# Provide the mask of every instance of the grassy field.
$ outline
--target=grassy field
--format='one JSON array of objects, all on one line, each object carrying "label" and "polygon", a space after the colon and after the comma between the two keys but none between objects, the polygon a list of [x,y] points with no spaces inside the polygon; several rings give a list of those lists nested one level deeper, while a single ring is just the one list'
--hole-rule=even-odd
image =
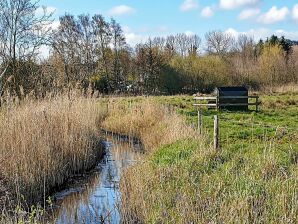
[{"label": "grassy field", "polygon": [[[215,152],[212,148],[212,134],[213,116],[218,112],[206,110],[203,111],[204,135],[200,137],[185,136],[172,139],[171,143],[159,146],[150,152],[144,162],[128,170],[122,184],[123,195],[127,195],[123,200],[125,209],[124,214],[127,219],[139,219],[145,223],[267,223],[297,223],[298,203],[298,132],[298,106],[298,95],[261,96],[262,106],[261,112],[220,112],[220,152]],[[161,97],[150,99],[156,103],[173,106],[180,116],[185,119],[188,125],[195,127],[197,113],[192,106],[192,97],[186,96],[176,96],[174,97]],[[137,99],[122,99],[122,103],[127,102],[136,102],[141,100]]]},{"label": "grassy field", "polygon": [[[222,112],[218,112],[214,110],[203,109],[203,126],[204,132],[209,138],[213,131],[213,116],[217,114],[220,120],[220,140],[222,148],[233,147],[237,148],[241,147],[243,148],[250,147],[254,148],[257,145],[271,142],[285,148],[292,146],[297,146],[298,134],[298,95],[277,95],[273,96],[261,96],[262,103],[260,112],[251,111],[247,112],[230,112],[226,111]],[[182,97],[162,97],[156,100],[160,103],[171,105],[175,107],[178,113],[186,117],[189,125],[196,126],[197,118],[197,112],[192,105],[192,97],[180,96]]]},{"label": "grassy field", "polygon": [[[12,104],[0,112],[0,138],[5,140],[0,142],[0,202],[13,202],[19,206],[23,201],[29,205],[45,200],[46,195],[54,188],[62,184],[74,173],[82,172],[95,164],[98,158],[98,149],[94,147],[100,139],[99,130],[104,129],[117,133],[130,135],[141,139],[147,152],[141,161],[127,170],[121,180],[122,204],[122,214],[124,222],[138,221],[142,223],[297,223],[298,202],[298,95],[289,93],[261,97],[262,104],[260,112],[218,112],[211,110],[203,110],[203,135],[199,136],[196,129],[197,111],[192,105],[193,101],[191,96],[146,97],[120,97],[99,99],[76,97],[69,99],[63,96],[41,101],[29,100],[18,105]],[[4,206],[0,220],[4,223],[34,219],[37,214],[35,209],[29,209],[29,217],[18,208],[12,211],[14,217],[6,219],[8,212]],[[212,143],[213,117],[216,113],[220,117],[220,151],[214,151]]]}]

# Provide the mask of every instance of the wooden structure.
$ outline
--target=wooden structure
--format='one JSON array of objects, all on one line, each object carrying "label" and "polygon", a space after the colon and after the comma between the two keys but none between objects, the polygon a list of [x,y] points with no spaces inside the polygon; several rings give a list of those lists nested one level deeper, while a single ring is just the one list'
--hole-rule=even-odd
[{"label": "wooden structure", "polygon": [[[213,96],[196,97],[193,99],[197,102],[195,102],[194,106],[199,107],[203,107],[205,106],[209,108],[214,108],[217,110],[234,110],[247,111],[249,106],[255,106],[257,112],[259,108],[259,96],[248,96],[248,90],[244,87],[217,87]],[[255,102],[250,102],[249,99],[253,99],[254,101]]]}]

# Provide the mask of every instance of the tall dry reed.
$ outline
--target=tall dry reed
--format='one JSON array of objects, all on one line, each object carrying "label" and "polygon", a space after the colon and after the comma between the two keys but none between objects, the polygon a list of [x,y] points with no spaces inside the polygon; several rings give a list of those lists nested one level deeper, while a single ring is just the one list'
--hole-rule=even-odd
[{"label": "tall dry reed", "polygon": [[173,111],[173,108],[169,108],[165,106],[159,105],[154,102],[150,99],[142,99],[142,102],[132,104],[125,101],[114,99],[110,99],[108,106],[108,116],[102,124],[104,129],[118,133],[136,137],[140,139],[144,145],[147,151],[153,150],[159,146],[171,143],[178,139],[185,138],[194,137],[194,132],[186,123],[184,119]]},{"label": "tall dry reed", "polygon": [[59,97],[49,98],[42,100],[26,100],[20,103],[9,103],[3,107],[0,113],[0,159],[1,163],[0,168],[0,199],[2,195],[1,205],[5,204],[10,207],[20,203],[30,204],[44,200],[54,187],[58,187],[74,174],[81,172],[94,166],[98,158],[102,154],[102,150],[99,144],[100,140],[99,131],[100,124],[104,118],[105,112],[96,99],[91,98],[58,96]]}]

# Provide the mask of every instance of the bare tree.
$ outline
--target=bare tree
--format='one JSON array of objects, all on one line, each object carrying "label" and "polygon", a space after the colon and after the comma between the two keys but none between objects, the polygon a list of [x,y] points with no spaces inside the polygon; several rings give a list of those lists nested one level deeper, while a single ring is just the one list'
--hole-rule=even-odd
[{"label": "bare tree", "polygon": [[175,41],[177,49],[179,53],[182,57],[186,56],[189,48],[189,44],[190,44],[188,36],[186,34],[182,33],[183,34],[177,34],[175,38],[177,40]]},{"label": "bare tree", "polygon": [[166,44],[165,48],[166,54],[170,57],[171,57],[175,54],[177,53],[175,47],[175,41],[176,41],[174,36],[172,35],[171,35],[167,37],[166,40]]},{"label": "bare tree", "polygon": [[38,1],[33,2],[29,0],[0,0],[0,7],[0,63],[6,67],[5,72],[1,75],[2,87],[0,90],[0,94],[2,95],[4,86],[6,85],[7,77],[10,76],[13,83],[13,89],[20,97],[20,91],[19,87],[24,79],[21,68],[19,66],[20,62],[34,59],[39,52],[40,47],[47,43],[49,33],[50,33],[51,13],[47,13],[46,8],[43,8],[42,16],[37,13],[38,5]]},{"label": "bare tree", "polygon": [[54,32],[53,37],[53,47],[60,57],[64,64],[64,69],[66,80],[65,80],[68,86],[80,79],[78,69],[74,67],[79,64],[79,52],[80,46],[79,35],[79,29],[76,21],[73,15],[65,15],[60,18],[60,25],[57,31]]},{"label": "bare tree", "polygon": [[112,18],[110,25],[111,34],[112,40],[112,46],[114,54],[113,57],[113,88],[119,90],[123,90],[125,86],[125,79],[121,64],[121,53],[125,48],[126,45],[125,38],[123,31],[120,25],[113,19]]},{"label": "bare tree", "polygon": [[255,52],[255,44],[253,38],[244,34],[240,34],[242,35],[239,35],[236,41],[234,42],[232,52],[230,59],[231,65],[232,66],[234,71],[232,75],[233,76],[233,80],[237,83],[250,83],[252,74],[253,74],[256,67]]},{"label": "bare tree", "polygon": [[201,44],[201,40],[199,36],[197,35],[187,35],[183,33],[181,33],[174,36],[168,36],[164,42],[165,42],[164,47],[165,48],[160,50],[165,50],[168,54],[172,55],[176,53],[177,53],[183,57],[185,57],[189,55],[196,55],[199,53],[199,49]]},{"label": "bare tree", "polygon": [[138,77],[138,81],[139,87],[140,87],[142,92],[145,91],[148,93],[152,93],[154,94],[158,92],[159,90],[160,83],[159,82],[160,76],[160,72],[164,62],[163,57],[159,48],[153,44],[153,42],[149,37],[149,40],[144,44],[139,44],[136,49],[136,62],[139,75]]},{"label": "bare tree", "polygon": [[192,35],[187,38],[189,38],[189,42],[190,46],[189,45],[189,50],[188,50],[190,55],[197,55],[199,52],[201,44],[201,38],[197,35]]},{"label": "bare tree", "polygon": [[109,55],[110,49],[109,44],[110,46],[112,36],[109,23],[105,21],[104,17],[101,15],[94,15],[92,19],[93,26],[95,38],[95,42],[96,52],[99,58],[99,69],[105,72],[104,73],[103,75],[107,86],[106,87],[108,92],[110,92],[112,88],[110,80],[110,68],[111,68],[110,64],[111,64]]},{"label": "bare tree", "polygon": [[222,32],[223,31],[210,31],[212,32],[208,32],[205,36],[207,47],[207,52],[211,54],[216,54],[222,56],[223,56],[231,49],[234,39],[230,34]]},{"label": "bare tree", "polygon": [[161,50],[162,52],[165,48],[166,41],[164,37],[154,37],[152,41],[153,46],[154,46]]}]

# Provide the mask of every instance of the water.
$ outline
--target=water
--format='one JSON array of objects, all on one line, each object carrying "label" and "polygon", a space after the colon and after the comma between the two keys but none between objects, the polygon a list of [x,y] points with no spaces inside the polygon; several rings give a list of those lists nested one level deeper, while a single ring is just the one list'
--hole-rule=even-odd
[{"label": "water", "polygon": [[88,178],[84,178],[79,184],[64,191],[56,193],[54,196],[56,200],[55,205],[53,219],[55,224],[65,224],[82,223],[86,224],[101,223],[120,223],[119,209],[121,205],[119,201],[120,194],[119,189],[119,181],[123,170],[133,163],[139,160],[142,153],[140,144],[130,143],[120,138],[116,139],[109,137],[105,143],[106,147],[106,154],[102,161],[98,164],[96,168]]}]

